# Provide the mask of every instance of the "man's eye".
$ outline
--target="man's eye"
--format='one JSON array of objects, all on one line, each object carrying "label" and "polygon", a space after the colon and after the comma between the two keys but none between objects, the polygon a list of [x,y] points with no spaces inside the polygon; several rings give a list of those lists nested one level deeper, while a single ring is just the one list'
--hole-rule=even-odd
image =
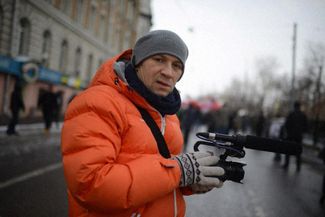
[{"label": "man's eye", "polygon": [[177,69],[182,69],[182,65],[180,64],[174,64],[174,67]]},{"label": "man's eye", "polygon": [[164,59],[157,57],[153,59],[158,62],[163,62],[163,60]]}]

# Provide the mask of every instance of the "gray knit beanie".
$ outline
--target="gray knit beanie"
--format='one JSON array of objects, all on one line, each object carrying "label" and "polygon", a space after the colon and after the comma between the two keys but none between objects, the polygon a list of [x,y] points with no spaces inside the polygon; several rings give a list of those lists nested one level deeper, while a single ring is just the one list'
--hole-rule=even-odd
[{"label": "gray knit beanie", "polygon": [[133,49],[132,59],[132,63],[136,66],[149,57],[158,54],[168,54],[174,56],[180,60],[183,66],[184,71],[186,60],[188,56],[188,49],[186,45],[182,39],[175,33],[171,31],[165,30],[156,30],[148,33],[142,37],[137,40],[135,45]]}]

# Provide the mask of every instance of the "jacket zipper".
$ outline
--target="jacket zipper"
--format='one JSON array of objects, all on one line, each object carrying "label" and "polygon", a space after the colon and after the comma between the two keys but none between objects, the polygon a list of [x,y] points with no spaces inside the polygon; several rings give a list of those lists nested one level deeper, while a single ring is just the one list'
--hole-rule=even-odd
[{"label": "jacket zipper", "polygon": [[[158,112],[159,116],[160,114],[161,122],[161,131],[162,135],[164,135],[166,126],[166,118],[163,116]],[[173,196],[174,202],[173,207],[174,205],[174,217],[177,217],[177,213],[178,211],[177,207],[177,203],[176,188],[173,192]]]},{"label": "jacket zipper", "polygon": [[161,118],[161,132],[163,136],[165,132],[166,122],[165,116],[164,118],[159,112],[159,114]]}]

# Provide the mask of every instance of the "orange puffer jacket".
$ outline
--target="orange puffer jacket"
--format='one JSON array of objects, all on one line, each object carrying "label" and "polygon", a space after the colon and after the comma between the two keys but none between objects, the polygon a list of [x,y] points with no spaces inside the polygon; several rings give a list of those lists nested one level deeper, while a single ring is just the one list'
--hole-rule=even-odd
[{"label": "orange puffer jacket", "polygon": [[185,203],[179,186],[181,171],[176,161],[163,158],[159,153],[156,141],[149,128],[143,120],[134,103],[147,109],[156,122],[160,126],[171,154],[176,155],[181,153],[183,141],[178,119],[175,115],[167,115],[163,117],[152,107],[135,91],[119,78],[113,68],[115,62],[120,59],[130,59],[131,50],[127,50],[103,64],[96,74],[89,87],[73,99],[66,112],[62,135],[62,150],[64,173],[68,189],[69,211],[69,216],[73,217],[78,216],[101,217],[108,216],[120,217],[129,216],[155,217],[164,216],[185,216]]}]

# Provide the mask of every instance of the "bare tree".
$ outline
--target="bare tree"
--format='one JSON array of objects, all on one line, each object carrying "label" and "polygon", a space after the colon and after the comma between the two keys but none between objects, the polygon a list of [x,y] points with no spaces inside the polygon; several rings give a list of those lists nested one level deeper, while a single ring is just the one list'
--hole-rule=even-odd
[{"label": "bare tree", "polygon": [[322,72],[324,67],[325,59],[325,48],[324,44],[320,43],[311,42],[308,46],[307,51],[307,55],[305,58],[304,66],[302,75],[298,81],[299,92],[300,98],[302,98],[306,101],[308,106],[307,111],[312,119],[313,127],[313,141],[315,145],[317,144],[319,135],[319,126],[320,122],[321,112],[324,106],[322,102],[324,101],[324,82],[322,79]]},{"label": "bare tree", "polygon": [[288,103],[290,90],[289,87],[289,80],[286,74],[282,74],[278,73],[280,66],[276,58],[272,56],[260,57],[256,62],[256,66],[257,74],[258,75],[256,85],[257,85],[257,89],[263,100],[261,102],[265,110],[270,113],[285,112]]}]

